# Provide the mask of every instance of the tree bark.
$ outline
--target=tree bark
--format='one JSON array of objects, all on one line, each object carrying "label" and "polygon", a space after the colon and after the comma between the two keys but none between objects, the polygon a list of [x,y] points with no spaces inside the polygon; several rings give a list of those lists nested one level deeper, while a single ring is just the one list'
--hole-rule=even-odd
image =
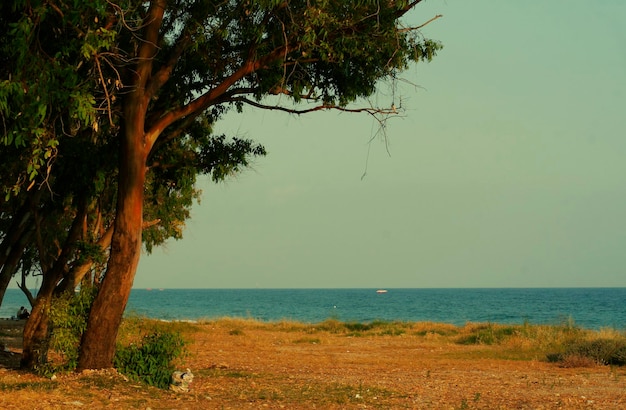
[{"label": "tree bark", "polygon": [[51,269],[43,272],[43,281],[36,298],[30,315],[25,325],[23,333],[23,349],[21,363],[22,368],[32,369],[38,364],[42,364],[47,362],[50,321],[49,313],[55,288],[64,275],[69,260],[73,253],[72,248],[81,235],[81,223],[87,212],[87,208],[85,198],[78,198],[77,203],[77,211],[67,236],[62,250]]},{"label": "tree bark", "polygon": [[111,247],[111,252],[105,276],[91,309],[86,330],[82,340],[78,366],[78,370],[108,368],[112,367],[117,334],[130,292],[141,252],[141,242],[143,194],[145,175],[145,158],[138,149],[144,146],[133,142],[137,136],[130,129],[122,150],[122,163],[120,168],[117,213]]},{"label": "tree bark", "polygon": [[118,179],[118,200],[109,260],[104,278],[90,311],[87,327],[82,340],[77,370],[108,368],[112,367],[117,335],[132,286],[141,253],[143,206],[143,194],[146,171],[146,160],[152,144],[146,142],[145,117],[151,96],[147,85],[151,77],[154,58],[158,50],[159,35],[167,0],[152,0],[144,21],[144,39],[137,53],[137,67],[132,72],[132,89],[125,99],[123,116],[125,124],[121,135],[119,172]]},{"label": "tree bark", "polygon": [[[55,291],[57,294],[61,294],[67,291],[73,291],[82,281],[93,265],[93,260],[90,258],[79,265],[72,266],[70,270],[57,287]],[[97,243],[103,252],[107,251],[111,244],[113,229],[113,227],[107,229]]]},{"label": "tree bark", "polygon": [[20,363],[21,367],[27,369],[34,369],[36,365],[46,363],[47,361],[49,333],[49,315],[52,297],[57,279],[51,275],[45,275],[30,315],[24,327],[23,334],[23,346],[22,357]]},{"label": "tree bark", "polygon": [[32,236],[33,230],[22,233],[22,237],[15,243],[13,245],[7,253],[7,257],[2,265],[0,263],[0,305],[1,305],[11,279],[17,271],[18,266],[24,252],[27,243],[31,236]]},{"label": "tree bark", "polygon": [[23,254],[26,244],[33,233],[34,227],[34,216],[32,209],[39,200],[41,194],[39,189],[28,196],[15,215],[10,226],[6,232],[3,239],[0,243],[0,305],[1,305],[7,288],[12,277],[15,273],[20,259]]}]

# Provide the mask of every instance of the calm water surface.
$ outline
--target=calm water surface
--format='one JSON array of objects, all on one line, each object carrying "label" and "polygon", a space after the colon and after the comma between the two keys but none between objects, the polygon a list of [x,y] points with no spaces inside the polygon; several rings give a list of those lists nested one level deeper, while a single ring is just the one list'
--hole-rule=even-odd
[{"label": "calm water surface", "polygon": [[[317,323],[332,317],[339,320],[364,322],[376,320],[431,321],[462,325],[468,322],[555,324],[571,319],[581,327],[596,329],[607,327],[626,330],[626,288],[532,288],[528,289],[390,289],[384,294],[378,294],[375,289],[169,289],[159,290],[133,289],[126,312],[165,320],[182,319],[192,320],[231,317],[252,318],[267,321],[276,321],[285,319],[311,323]],[[20,306],[27,301],[18,289],[9,289],[0,310],[0,317],[12,317]]]},{"label": "calm water surface", "polygon": [[591,328],[612,327],[621,329],[626,327],[626,288],[580,288],[550,289],[390,289],[384,294],[378,294],[375,289],[243,289],[133,290],[127,310],[143,315],[165,319],[208,319],[226,316],[251,318],[269,321],[286,319],[314,323],[330,318],[346,321],[396,320],[407,321],[433,321],[462,325],[469,321],[480,322],[553,324],[572,319],[580,326]]}]

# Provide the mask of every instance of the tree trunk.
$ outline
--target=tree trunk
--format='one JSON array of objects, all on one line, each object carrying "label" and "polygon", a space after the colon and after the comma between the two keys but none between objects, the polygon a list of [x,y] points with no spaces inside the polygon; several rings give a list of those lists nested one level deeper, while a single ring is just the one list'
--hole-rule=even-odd
[{"label": "tree trunk", "polygon": [[[58,295],[68,291],[73,291],[82,282],[84,278],[90,271],[93,265],[93,258],[89,258],[80,265],[72,266],[70,270],[61,283],[57,287],[55,291]],[[97,243],[97,244],[104,253],[110,247],[112,238],[113,228],[113,227],[107,229]],[[94,283],[90,284],[94,286]]]},{"label": "tree trunk", "polygon": [[27,243],[34,231],[33,224],[33,214],[31,209],[38,200],[40,196],[39,192],[35,192],[29,196],[16,213],[12,220],[10,227],[4,232],[4,236],[0,244],[0,304],[1,306],[8,285],[16,270]]},{"label": "tree trunk", "polygon": [[20,260],[25,250],[26,242],[30,236],[29,233],[24,233],[23,237],[11,248],[7,258],[2,266],[0,264],[0,305],[2,304],[6,291],[11,280],[17,270]]},{"label": "tree trunk", "polygon": [[117,334],[132,286],[141,251],[141,240],[144,184],[146,171],[143,138],[143,116],[133,111],[143,109],[139,105],[127,110],[127,119],[141,117],[135,124],[127,124],[121,148],[117,212],[114,227],[109,260],[104,278],[91,309],[86,330],[82,340],[78,366],[78,370],[108,368],[112,367]]},{"label": "tree trunk", "polygon": [[49,315],[52,299],[56,286],[64,275],[69,260],[73,254],[72,249],[81,234],[81,223],[87,212],[87,208],[85,198],[77,198],[77,213],[70,228],[63,247],[52,268],[43,272],[43,281],[34,303],[31,314],[25,325],[23,333],[23,350],[21,362],[21,367],[33,369],[35,365],[46,363],[48,350],[50,316]]},{"label": "tree trunk", "polygon": [[145,20],[143,41],[137,52],[137,64],[132,73],[132,78],[129,84],[129,93],[125,96],[123,118],[124,122],[120,146],[120,159],[118,179],[118,199],[109,259],[105,275],[91,309],[86,330],[83,336],[77,370],[108,368],[112,367],[118,330],[121,323],[139,261],[141,249],[143,208],[143,194],[146,171],[146,159],[154,140],[152,134],[149,139],[145,131],[145,117],[153,89],[149,84],[152,74],[153,60],[158,50],[159,32],[167,4],[167,0],[151,0]]},{"label": "tree trunk", "polygon": [[34,369],[35,365],[46,363],[47,361],[49,333],[49,313],[51,305],[51,300],[58,277],[49,274],[45,276],[30,315],[25,325],[23,332],[23,350],[20,364],[22,368],[29,369]]}]

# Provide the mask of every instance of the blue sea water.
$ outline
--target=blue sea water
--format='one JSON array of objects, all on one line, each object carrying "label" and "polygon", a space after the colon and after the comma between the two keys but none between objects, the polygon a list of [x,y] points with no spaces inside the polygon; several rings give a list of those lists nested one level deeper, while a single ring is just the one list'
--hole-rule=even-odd
[{"label": "blue sea water", "polygon": [[379,294],[373,289],[202,289],[150,290],[134,289],[126,311],[152,317],[166,319],[212,319],[226,316],[250,318],[268,321],[275,321],[284,319],[315,323],[331,318],[346,321],[366,322],[376,320],[423,321],[445,322],[460,325],[470,322],[554,324],[571,319],[580,326],[588,328],[613,327],[619,329],[626,328],[626,288],[556,288],[534,289],[390,289],[384,294]]},{"label": "blue sea water", "polygon": [[[521,289],[515,288],[489,289],[389,289],[387,293],[378,294],[375,289],[167,289],[161,290],[133,289],[125,313],[167,320],[205,320],[223,317],[241,317],[267,321],[292,320],[310,323],[316,323],[332,318],[344,321],[370,322],[375,320],[430,321],[462,325],[468,322],[555,324],[571,320],[579,326],[591,329],[610,327],[621,330],[626,329],[626,288],[535,288]],[[0,317],[14,316],[20,305],[26,305],[26,300],[18,289],[9,289],[0,310]]]}]

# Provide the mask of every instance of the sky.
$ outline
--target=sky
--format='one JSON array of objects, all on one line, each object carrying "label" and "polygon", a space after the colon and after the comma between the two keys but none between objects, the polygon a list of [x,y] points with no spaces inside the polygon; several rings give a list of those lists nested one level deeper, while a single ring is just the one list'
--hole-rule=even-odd
[{"label": "sky", "polygon": [[[365,115],[320,112],[298,117],[282,113],[247,110],[242,114],[230,114],[217,124],[217,132],[257,140],[266,146],[269,155],[255,160],[250,168],[218,185],[202,180],[202,203],[194,207],[182,240],[170,242],[150,255],[142,254],[134,288],[402,288],[489,287],[626,287],[626,24],[626,1],[533,0],[524,2],[474,0],[426,0],[407,18],[408,25],[417,25],[440,13],[444,16],[422,29],[425,36],[442,41],[444,48],[432,62],[416,65],[404,73],[393,101],[407,111],[388,123],[386,141],[378,132],[377,123]],[[383,85],[373,101],[389,101],[389,88]]]}]

